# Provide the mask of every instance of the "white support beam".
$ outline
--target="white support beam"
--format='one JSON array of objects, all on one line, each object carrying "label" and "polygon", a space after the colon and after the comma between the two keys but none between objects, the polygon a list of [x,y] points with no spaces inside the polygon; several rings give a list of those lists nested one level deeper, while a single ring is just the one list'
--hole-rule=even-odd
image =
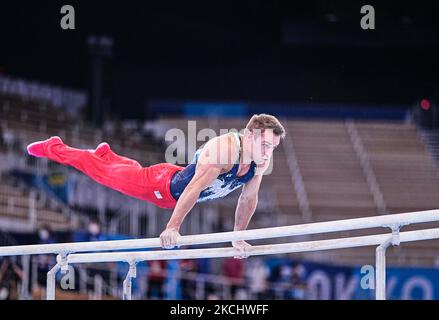
[{"label": "white support beam", "polygon": [[56,264],[47,274],[46,299],[49,300],[55,300],[56,284],[56,276],[57,272],[62,268],[59,264]]},{"label": "white support beam", "polygon": [[132,279],[135,278],[136,278],[136,263],[130,263],[129,265],[129,269],[127,273],[126,277],[123,282],[123,300],[131,300],[132,296]]},{"label": "white support beam", "polygon": [[392,244],[392,236],[391,236],[376,248],[376,265],[375,276],[376,288],[375,286],[376,292],[376,300],[386,300],[386,251],[388,247]]}]

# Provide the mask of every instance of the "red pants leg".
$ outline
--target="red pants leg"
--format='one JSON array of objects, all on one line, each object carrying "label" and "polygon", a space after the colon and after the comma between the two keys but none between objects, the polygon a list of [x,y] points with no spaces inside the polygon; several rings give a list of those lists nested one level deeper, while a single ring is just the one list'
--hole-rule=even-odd
[{"label": "red pants leg", "polygon": [[167,163],[163,163],[147,167],[143,167],[135,161],[127,158],[119,159],[117,155],[113,153],[108,157],[102,158],[90,151],[70,147],[61,142],[45,143],[44,148],[45,156],[49,159],[64,165],[68,165],[73,167],[85,174],[97,182],[112,189],[116,190],[126,195],[153,203],[163,208],[171,208],[175,207],[176,202],[170,193],[170,180],[175,172],[184,168]]},{"label": "red pants leg", "polygon": [[139,167],[141,167],[141,166],[138,162],[134,160],[117,154],[112,150],[111,149],[108,143],[101,143],[98,147],[94,154],[105,160],[110,161],[114,163],[129,164]]}]

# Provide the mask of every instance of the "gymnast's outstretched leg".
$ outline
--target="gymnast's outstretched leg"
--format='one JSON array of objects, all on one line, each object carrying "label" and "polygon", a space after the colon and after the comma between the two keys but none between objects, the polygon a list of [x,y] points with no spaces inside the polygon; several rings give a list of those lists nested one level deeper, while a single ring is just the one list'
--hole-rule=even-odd
[{"label": "gymnast's outstretched leg", "polygon": [[119,155],[115,153],[114,152],[110,147],[108,143],[104,142],[100,144],[99,144],[93,153],[103,159],[114,163],[129,164],[139,167],[143,167],[136,161]]},{"label": "gymnast's outstretched leg", "polygon": [[28,153],[37,157],[44,157],[64,165],[68,165],[73,167],[82,172],[94,180],[101,184],[125,194],[137,198],[144,199],[145,189],[148,185],[149,180],[147,175],[150,175],[152,170],[148,167],[143,167],[137,162],[131,159],[119,156],[112,151],[107,144],[102,144],[94,151],[78,149],[67,146],[59,137],[52,137],[49,139],[33,143],[27,147]]}]

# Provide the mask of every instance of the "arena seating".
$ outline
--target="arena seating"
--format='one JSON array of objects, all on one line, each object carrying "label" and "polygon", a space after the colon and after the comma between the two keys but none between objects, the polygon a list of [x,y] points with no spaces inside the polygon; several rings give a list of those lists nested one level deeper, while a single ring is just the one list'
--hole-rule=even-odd
[{"label": "arena seating", "polygon": [[[366,172],[352,141],[346,122],[342,120],[289,119],[283,121],[289,137],[282,144],[288,143],[294,152],[308,203],[310,216],[306,216],[301,207],[297,190],[297,181],[293,180],[289,149],[282,145],[275,151],[273,172],[265,177],[261,189],[260,206],[249,228],[323,221],[371,216],[380,214],[373,196]],[[122,124],[112,126],[111,130],[97,129],[79,118],[75,119],[60,110],[35,102],[24,101],[11,97],[2,97],[0,103],[2,132],[11,132],[19,139],[21,151],[30,142],[53,135],[60,135],[66,143],[83,148],[93,148],[102,141],[108,141],[116,152],[129,156],[146,165],[165,161],[164,153],[165,147],[154,144],[152,139],[144,139],[144,126],[155,132],[156,138],[163,141],[167,129],[178,128],[188,134],[188,120],[196,121],[196,133],[205,128],[212,128],[217,135],[231,129],[242,130],[247,120],[236,118],[163,118],[145,123],[136,133],[136,127],[127,130]],[[437,169],[414,124],[397,122],[363,121],[353,121],[383,198],[386,213],[397,213],[435,208],[439,207]],[[434,240],[420,243],[408,244],[390,251],[388,259],[393,264],[415,263],[422,265],[434,265],[437,259],[432,250],[438,247]],[[16,188],[5,180],[0,189],[0,209],[2,218],[15,219],[26,219],[28,210],[29,192]],[[365,248],[301,255],[309,259],[331,260],[335,262],[351,264],[374,262],[374,250]],[[219,214],[223,230],[230,229],[234,214],[234,209],[239,193],[237,192],[220,203],[201,204],[189,219],[200,219],[209,208],[214,208]],[[69,224],[61,214],[39,204],[38,211],[42,214],[41,223],[51,221],[57,229],[68,228]],[[191,225],[183,228],[184,233],[194,232],[192,220]],[[198,141],[193,151],[203,144],[206,140]],[[341,233],[347,236],[362,232]],[[4,141],[2,150],[9,150]],[[15,205],[11,213],[11,203]]]}]

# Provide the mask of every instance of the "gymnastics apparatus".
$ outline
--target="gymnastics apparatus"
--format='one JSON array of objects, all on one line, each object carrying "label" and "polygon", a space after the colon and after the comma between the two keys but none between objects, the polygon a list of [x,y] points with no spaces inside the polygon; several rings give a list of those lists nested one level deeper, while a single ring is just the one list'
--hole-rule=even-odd
[{"label": "gymnastics apparatus", "polygon": [[[181,236],[178,241],[178,246],[187,245],[221,243],[242,240],[252,240],[327,233],[333,232],[366,229],[381,227],[390,229],[391,233],[378,234],[374,235],[301,242],[292,242],[279,244],[251,246],[248,250],[248,256],[292,253],[358,247],[369,246],[376,246],[376,265],[375,276],[376,300],[385,300],[386,259],[386,249],[391,245],[396,246],[403,242],[408,242],[435,239],[439,239],[439,228],[432,228],[413,231],[399,232],[402,227],[411,224],[439,221],[439,209],[404,213],[306,224],[256,229],[240,231],[205,234]],[[91,242],[9,246],[0,247],[0,256],[10,256],[17,255],[24,256],[42,254],[57,254],[57,264],[47,273],[47,300],[55,300],[55,276],[59,270],[67,270],[68,264],[112,262],[125,262],[129,264],[129,270],[123,284],[123,299],[127,300],[131,299],[131,280],[136,277],[136,263],[148,260],[163,260],[232,257],[236,255],[237,249],[230,247],[219,248],[137,251],[104,252],[114,250],[127,250],[153,248],[161,247],[160,238]]]}]

